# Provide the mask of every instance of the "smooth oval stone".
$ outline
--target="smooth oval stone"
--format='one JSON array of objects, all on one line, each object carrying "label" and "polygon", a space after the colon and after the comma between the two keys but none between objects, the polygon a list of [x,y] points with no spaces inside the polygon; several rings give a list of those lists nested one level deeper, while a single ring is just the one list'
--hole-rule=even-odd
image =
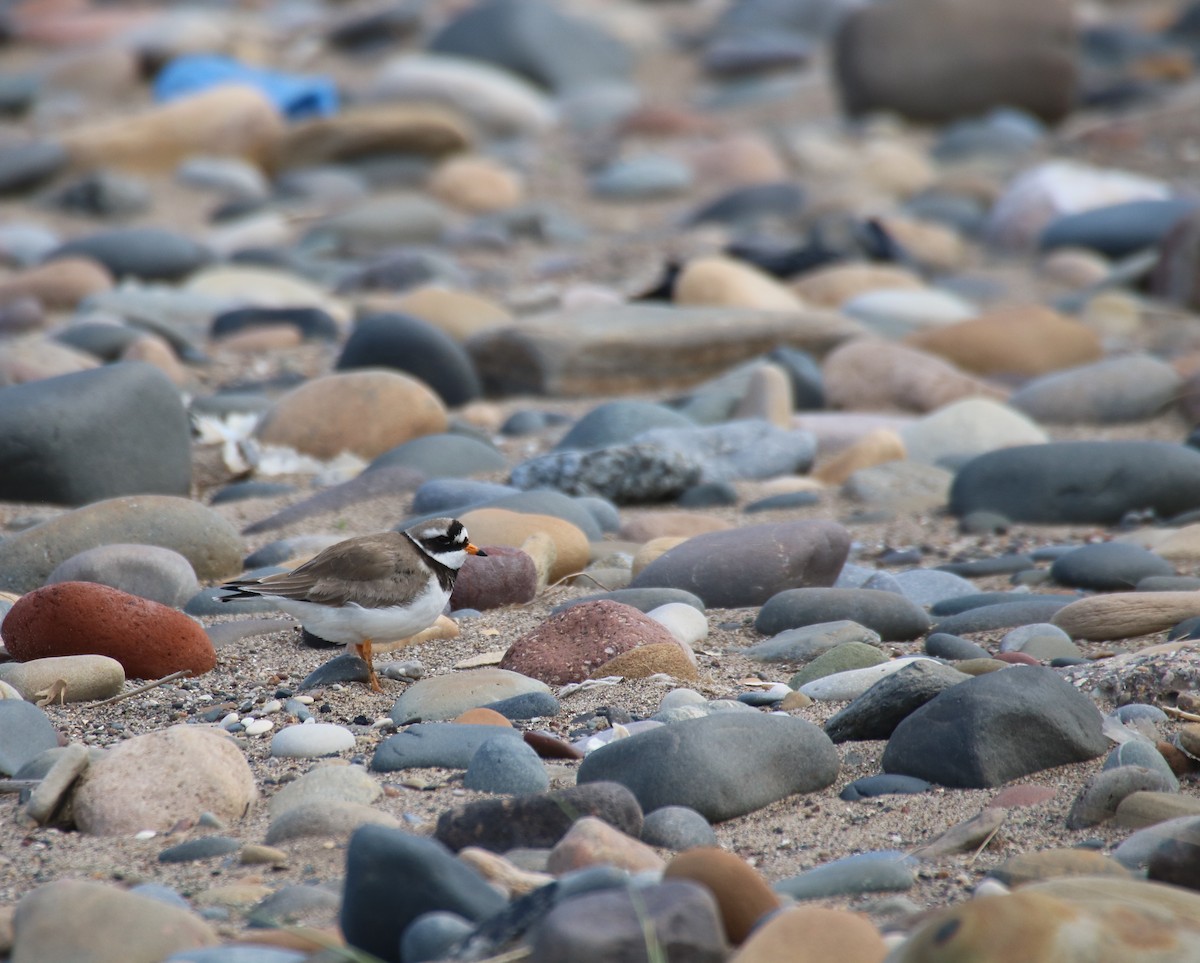
[{"label": "smooth oval stone", "polygon": [[371,771],[388,772],[411,768],[435,767],[465,769],[480,746],[491,739],[504,739],[521,740],[521,735],[517,730],[498,726],[446,723],[424,723],[411,726],[405,730],[383,740],[376,749],[370,765]]},{"label": "smooth oval stone", "polygon": [[791,678],[788,683],[791,688],[798,689],[809,682],[837,674],[879,665],[888,661],[888,658],[878,646],[860,642],[850,641],[822,652]]},{"label": "smooth oval stone", "polygon": [[1087,782],[1075,800],[1067,817],[1067,828],[1079,829],[1104,823],[1113,818],[1123,800],[1133,794],[1142,791],[1173,791],[1178,784],[1173,775],[1163,773],[1159,770],[1130,765],[1105,769]]},{"label": "smooth oval stone", "polygon": [[556,450],[591,449],[632,441],[634,437],[651,428],[668,427],[690,427],[695,425],[691,419],[663,405],[639,401],[617,400],[602,403],[591,410],[576,422],[556,446]]},{"label": "smooth oval stone", "polygon": [[214,317],[210,327],[210,337],[220,338],[248,329],[286,326],[296,329],[303,337],[336,340],[341,336],[341,329],[337,321],[325,310],[312,306],[280,307],[254,305],[224,311]]},{"label": "smooth oval stone", "polygon": [[770,597],[762,607],[754,626],[761,633],[771,635],[800,626],[849,619],[877,632],[884,641],[904,641],[923,635],[929,628],[929,616],[905,597],[879,590],[823,588],[795,588],[782,591]]},{"label": "smooth oval stone", "polygon": [[58,734],[53,724],[42,709],[30,702],[12,699],[2,699],[0,703],[0,773],[12,775],[44,751],[58,746]]},{"label": "smooth oval stone", "polygon": [[393,368],[420,379],[434,390],[448,407],[456,407],[478,398],[482,392],[479,377],[469,355],[447,334],[428,322],[412,316],[397,313],[366,316],[358,321],[335,364],[338,370],[372,367]]},{"label": "smooth oval stone", "polygon": [[999,648],[1000,653],[1021,653],[1040,661],[1047,661],[1066,658],[1070,659],[1083,658],[1082,650],[1072,642],[1069,635],[1050,623],[1035,623],[1023,626],[1019,626],[1007,632],[1001,641]]},{"label": "smooth oval stone", "polygon": [[191,492],[191,444],[188,417],[177,388],[164,373],[150,363],[130,361],[7,387],[0,391],[0,498],[11,501],[30,501],[80,505],[124,495],[150,493],[186,496]]},{"label": "smooth oval stone", "polygon": [[[986,788],[1051,767],[1093,758],[1107,750],[1107,739],[1103,736],[1101,718],[1093,702],[1050,669],[1030,666],[1017,666],[979,676],[946,689],[904,719],[890,737],[882,759],[883,771],[916,776],[947,786]],[[1036,731],[1029,731],[1030,720],[1036,720]]]},{"label": "smooth oval stone", "polygon": [[950,495],[950,512],[960,517],[979,510],[997,511],[1014,521],[1055,524],[1115,524],[1130,511],[1150,509],[1167,518],[1200,506],[1200,452],[1167,442],[1147,441],[1077,441],[1018,447],[986,453],[966,463],[955,476]]},{"label": "smooth oval stone", "polygon": [[955,615],[938,618],[933,627],[937,632],[953,635],[994,630],[1053,620],[1057,613],[1073,603],[1071,597],[1066,596],[1053,599],[1032,599],[987,605],[967,610]]},{"label": "smooth oval stone", "polygon": [[279,730],[272,738],[270,752],[271,757],[296,758],[311,758],[333,754],[353,748],[355,744],[354,733],[342,726],[330,723],[316,723],[288,726]]},{"label": "smooth oval stone", "polygon": [[421,914],[433,911],[450,911],[476,922],[502,910],[507,901],[473,869],[454,857],[441,843],[393,828],[367,825],[356,830],[350,839],[339,922],[347,943],[385,960],[395,960],[402,933]]},{"label": "smooth oval stone", "polygon": [[882,774],[873,776],[864,777],[847,784],[838,796],[844,801],[857,801],[861,799],[894,794],[918,794],[929,790],[933,784],[915,777],[890,774]]},{"label": "smooth oval stone", "polygon": [[212,253],[202,245],[180,233],[165,229],[150,227],[129,227],[108,229],[65,242],[47,256],[47,260],[65,257],[87,257],[103,265],[117,278],[134,277],[144,280],[177,281],[205,266],[212,260]]},{"label": "smooth oval stone", "polygon": [[540,792],[547,790],[550,784],[549,774],[535,750],[523,741],[511,740],[483,742],[471,757],[463,778],[463,784],[466,788],[490,793],[517,794]]},{"label": "smooth oval stone", "polygon": [[461,476],[501,470],[507,467],[507,459],[492,446],[469,436],[452,434],[435,434],[410,440],[376,457],[365,470],[369,470],[399,465],[419,471],[428,478]]},{"label": "smooth oval stone", "polygon": [[482,708],[486,708],[498,713],[511,721],[527,720],[539,718],[556,716],[561,709],[561,704],[550,692],[532,691],[485,704]]},{"label": "smooth oval stone", "polygon": [[328,804],[340,802],[352,802],[367,806],[376,801],[382,793],[381,785],[360,765],[342,765],[336,762],[328,762],[315,766],[295,780],[281,787],[269,800],[269,810],[272,818],[295,806],[313,804]]},{"label": "smooth oval stone", "polygon": [[164,849],[159,853],[158,861],[167,863],[188,862],[210,859],[236,852],[242,845],[240,840],[228,836],[212,835],[189,840]]},{"label": "smooth oval stone", "polygon": [[1194,592],[1165,592],[1143,593],[1132,592],[1090,596],[1071,603],[1054,614],[1051,621],[1076,639],[1092,639],[1103,640],[1133,637],[1163,630],[1200,612],[1200,600]]},{"label": "smooth oval stone", "polygon": [[1061,556],[1053,562],[1050,571],[1052,577],[1060,584],[1097,591],[1127,591],[1133,589],[1142,579],[1155,576],[1175,576],[1174,566],[1164,558],[1137,545],[1121,542],[1104,542],[1082,546]]},{"label": "smooth oval stone", "polygon": [[445,958],[455,944],[469,936],[474,928],[473,924],[458,914],[442,911],[431,911],[423,914],[414,919],[403,932],[400,945],[401,959],[406,963],[425,963]]},{"label": "smooth oval stone", "polygon": [[721,713],[653,729],[612,743],[589,754],[581,764],[576,778],[580,784],[602,780],[621,782],[632,790],[645,811],[668,805],[687,805],[714,822],[746,814],[794,793],[810,792],[830,784],[837,775],[838,761],[831,742],[811,723],[785,716],[762,715],[747,707],[745,712]]},{"label": "smooth oval stone", "polygon": [[210,505],[215,505],[257,498],[271,498],[296,492],[297,488],[293,484],[278,482],[251,481],[235,482],[225,486],[215,492],[210,500]]},{"label": "smooth oval stone", "polygon": [[716,834],[707,819],[693,809],[683,806],[664,806],[646,814],[641,834],[641,841],[653,846],[679,851],[700,847],[717,846],[718,842]]},{"label": "smooth oval stone", "polygon": [[189,561],[179,553],[172,550],[151,545],[110,544],[86,550],[60,563],[47,578],[47,584],[71,581],[96,582],[176,608],[182,607],[199,589],[199,583]]},{"label": "smooth oval stone", "polygon": [[671,604],[685,604],[701,613],[705,611],[705,604],[697,595],[682,589],[670,588],[624,588],[582,596],[559,604],[552,609],[552,614],[562,611],[574,605],[603,600],[608,600],[631,606],[647,614],[660,607]]},{"label": "smooth oval stone", "polygon": [[459,514],[462,510],[491,503],[495,499],[517,493],[517,489],[507,485],[465,478],[451,477],[432,478],[420,486],[414,494],[411,508],[414,515],[432,517]]},{"label": "smooth oval stone", "polygon": [[1182,377],[1171,365],[1150,356],[1122,355],[1079,367],[1051,373],[1029,382],[1011,396],[1008,403],[1041,423],[1076,423],[1107,424],[1141,420],[1156,416],[1175,402],[1183,383]]},{"label": "smooth oval stone", "polygon": [[767,640],[744,649],[742,654],[751,659],[764,662],[807,662],[824,653],[847,643],[854,642],[870,645],[878,645],[881,639],[878,633],[849,619],[843,619],[824,623],[818,623],[784,631]]},{"label": "smooth oval stone", "polygon": [[1132,870],[1144,869],[1157,849],[1166,842],[1173,839],[1184,838],[1200,830],[1200,816],[1181,816],[1140,829],[1132,833],[1117,846],[1112,855],[1119,863]]},{"label": "smooth oval stone", "polygon": [[[54,701],[77,702],[107,699],[122,691],[125,680],[125,671],[117,660],[101,655],[74,655],[70,656],[35,659],[27,662],[12,662],[0,664],[0,679],[17,689],[25,700],[34,701],[40,693],[55,693]],[[61,688],[55,684],[61,680],[66,685]]]},{"label": "smooth oval stone", "polygon": [[897,892],[909,889],[916,883],[916,859],[904,853],[893,851],[879,851],[856,854],[824,864],[795,876],[781,880],[772,886],[778,892],[796,899],[813,899],[873,892]]},{"label": "smooth oval stone", "polygon": [[549,687],[545,683],[516,672],[493,667],[486,667],[440,676],[433,676],[419,681],[407,688],[394,705],[389,715],[400,726],[414,720],[429,722],[453,719],[466,710],[492,704],[498,701],[531,694],[551,696]]},{"label": "smooth oval stone", "polygon": [[893,660],[881,664],[838,672],[811,681],[797,687],[799,691],[815,700],[827,700],[842,701],[855,699],[861,696],[881,679],[919,661],[930,661],[921,656],[913,656]]},{"label": "smooth oval stone", "polygon": [[228,521],[212,510],[190,499],[158,495],[124,496],[90,504],[13,535],[0,542],[0,589],[21,593],[39,588],[58,564],[86,549],[118,542],[142,542],[174,550],[188,559],[198,577],[205,580],[227,578],[241,570],[242,538]]},{"label": "smooth oval stone", "polygon": [[919,568],[895,573],[894,578],[901,592],[915,604],[921,606],[930,606],[947,599],[962,597],[977,593],[975,585],[966,579],[952,573],[936,569],[923,569]]},{"label": "smooth oval stone", "polygon": [[617,200],[647,200],[675,196],[684,192],[691,186],[693,178],[691,168],[676,159],[664,156],[648,155],[618,160],[593,176],[590,181],[591,192],[600,197]]},{"label": "smooth oval stone", "polygon": [[1195,209],[1197,203],[1191,198],[1164,198],[1127,201],[1061,216],[1048,224],[1039,237],[1039,249],[1050,250],[1061,247],[1088,248],[1114,258],[1121,258],[1158,244],[1181,218]]},{"label": "smooth oval stone", "polygon": [[935,632],[926,637],[924,647],[926,654],[937,658],[953,660],[976,659],[987,659],[992,656],[986,649],[971,641],[945,632]]}]

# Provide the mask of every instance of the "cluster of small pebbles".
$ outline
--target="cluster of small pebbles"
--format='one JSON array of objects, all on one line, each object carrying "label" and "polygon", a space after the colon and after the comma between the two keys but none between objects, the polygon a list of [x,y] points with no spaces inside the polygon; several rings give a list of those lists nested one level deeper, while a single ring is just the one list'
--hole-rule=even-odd
[{"label": "cluster of small pebbles", "polygon": [[[328,963],[341,959],[857,963],[1200,963],[1200,193],[1195,183],[1200,5],[1154,0],[679,0],[385,0],[117,5],[91,0],[21,0],[0,10],[6,53],[0,88],[0,957],[19,963]],[[369,689],[366,662],[312,635],[260,597],[222,601],[222,581],[289,570],[341,539],[456,516],[487,555],[467,559],[444,615],[403,648],[376,654],[383,694]]]}]

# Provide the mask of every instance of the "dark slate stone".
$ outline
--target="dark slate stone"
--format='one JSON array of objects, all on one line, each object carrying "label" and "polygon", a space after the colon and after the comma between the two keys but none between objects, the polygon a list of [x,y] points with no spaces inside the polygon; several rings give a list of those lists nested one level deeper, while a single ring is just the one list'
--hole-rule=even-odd
[{"label": "dark slate stone", "polygon": [[555,447],[560,451],[594,448],[604,448],[611,444],[622,444],[653,427],[693,427],[694,421],[665,406],[646,401],[603,401],[577,421]]},{"label": "dark slate stone", "polygon": [[41,198],[47,205],[72,215],[101,219],[129,218],[147,211],[153,203],[152,191],[144,180],[115,171],[96,170],[87,172],[52,190]]},{"label": "dark slate stone", "polygon": [[0,773],[11,776],[44,751],[58,746],[57,730],[45,712],[34,703],[13,699],[0,700]]},{"label": "dark slate stone", "polygon": [[376,457],[364,471],[370,471],[388,467],[403,466],[419,471],[428,478],[459,477],[505,469],[508,465],[505,457],[494,447],[467,435],[443,433],[415,438],[391,449]]},{"label": "dark slate stone", "polygon": [[1002,591],[994,591],[949,598],[933,603],[930,607],[930,615],[937,617],[953,615],[987,606],[1019,602],[1050,601],[1061,601],[1065,596],[1052,594],[1037,594],[1026,592]]},{"label": "dark slate stone", "polygon": [[792,180],[774,183],[760,184],[734,188],[706,203],[686,217],[685,224],[694,225],[712,222],[735,225],[767,218],[776,219],[785,219],[798,217],[805,207],[806,197],[804,190]]},{"label": "dark slate stone", "polygon": [[434,911],[417,917],[404,931],[401,941],[401,959],[406,963],[424,963],[448,958],[453,947],[468,936],[474,928],[470,921],[455,913]]},{"label": "dark slate stone", "polygon": [[775,635],[791,628],[846,619],[856,622],[878,633],[883,641],[904,641],[917,638],[929,630],[929,619],[925,612],[903,596],[895,593],[868,589],[796,588],[779,592],[768,599],[756,619],[755,628],[765,635]]},{"label": "dark slate stone", "polygon": [[781,493],[754,501],[745,506],[744,512],[748,514],[766,511],[807,507],[817,504],[821,501],[820,495],[815,492],[805,491]]},{"label": "dark slate stone", "polygon": [[609,600],[628,605],[646,613],[662,605],[678,602],[689,605],[701,612],[705,611],[704,602],[696,595],[681,589],[661,588],[624,588],[575,598],[556,605],[551,611],[555,614],[575,605],[600,600]]},{"label": "dark slate stone", "polygon": [[1131,511],[1152,511],[1162,518],[1200,507],[1200,452],[1182,445],[1156,441],[1073,441],[1014,447],[985,453],[969,461],[955,476],[950,493],[950,511],[957,516],[984,509],[1002,513],[1014,521],[1055,524],[1114,524]]},{"label": "dark slate stone", "polygon": [[955,615],[937,619],[933,627],[939,633],[958,635],[1051,621],[1054,614],[1076,599],[1066,596],[1051,600],[1040,600],[1022,601],[984,606]]},{"label": "dark slate stone", "polygon": [[535,750],[522,740],[503,739],[485,741],[472,756],[463,778],[463,786],[468,789],[499,794],[511,794],[538,792],[549,789],[549,776],[545,767]]},{"label": "dark slate stone", "polygon": [[[332,659],[315,669],[296,686],[297,691],[302,692],[338,683],[369,681],[369,669],[364,659],[351,652],[347,652]],[[309,647],[320,648],[334,645],[326,640],[321,639],[305,630],[303,640]]]},{"label": "dark slate stone", "polygon": [[1130,591],[1144,578],[1155,576],[1175,576],[1175,569],[1169,561],[1137,545],[1119,542],[1101,542],[1082,546],[1062,556],[1051,565],[1050,573],[1054,580],[1063,585],[1098,591]]},{"label": "dark slate stone", "polygon": [[638,837],[643,827],[643,811],[632,792],[624,785],[602,781],[551,792],[469,802],[446,810],[439,816],[434,837],[455,851],[470,846],[478,846],[494,852],[503,852],[515,848],[551,848],[563,837],[577,819],[587,816],[598,818],[630,836]]},{"label": "dark slate stone", "polygon": [[229,854],[240,849],[242,844],[240,840],[225,836],[213,835],[188,840],[162,850],[158,857],[158,862],[188,862],[209,859]]},{"label": "dark slate stone", "polygon": [[1196,616],[1184,620],[1178,623],[1169,630],[1167,640],[1170,641],[1200,639],[1200,616]]},{"label": "dark slate stone", "polygon": [[55,332],[52,338],[58,342],[77,349],[106,362],[117,361],[131,343],[144,337],[144,332],[126,324],[106,322],[75,321]]},{"label": "dark slate stone", "polygon": [[712,847],[720,845],[715,832],[707,819],[691,808],[683,806],[664,806],[646,814],[640,840],[649,845],[679,851],[701,846]]},{"label": "dark slate stone", "polygon": [[924,644],[924,649],[927,654],[933,657],[951,660],[961,660],[981,658],[991,658],[991,654],[983,647],[969,640],[943,632],[934,632],[927,637]]},{"label": "dark slate stone", "polygon": [[419,723],[383,740],[377,747],[369,768],[380,773],[420,767],[466,768],[474,754],[484,742],[494,738],[521,740],[521,733],[514,729],[497,726],[445,723]]},{"label": "dark slate stone", "polygon": [[[1138,767],[1158,772],[1165,779],[1166,791],[1179,791],[1178,779],[1164,757],[1154,744],[1136,739],[1113,747],[1104,763],[1104,771],[1124,767]],[[1147,706],[1143,708],[1155,708]]]},{"label": "dark slate stone", "polygon": [[822,370],[817,361],[807,352],[787,346],[780,346],[768,353],[767,359],[783,368],[788,375],[791,383],[794,409],[799,411],[822,410],[825,406],[825,398]]},{"label": "dark slate stone", "polygon": [[823,729],[833,742],[887,740],[899,724],[913,712],[950,687],[964,682],[972,677],[951,668],[931,661],[916,661],[883,678],[829,719]]},{"label": "dark slate stone", "polygon": [[[803,591],[795,586],[833,585],[849,551],[849,534],[842,526],[826,520],[801,520],[700,534],[664,553],[644,568],[630,583],[630,588],[679,588],[695,593],[710,607],[732,608],[761,605],[785,590]],[[847,616],[837,615],[812,621],[830,621]],[[774,631],[760,630],[772,635],[793,623]]]},{"label": "dark slate stone", "polygon": [[215,505],[258,498],[269,498],[293,493],[297,490],[296,486],[288,483],[253,480],[245,480],[231,483],[216,491],[210,499],[210,504]]},{"label": "dark slate stone", "polygon": [[1128,201],[1059,217],[1049,223],[1039,237],[1039,246],[1043,251],[1067,246],[1089,248],[1112,258],[1123,258],[1147,248],[1156,247],[1174,225],[1196,208],[1198,203],[1194,198],[1171,198]]},{"label": "dark slate stone", "polygon": [[0,194],[8,195],[27,192],[47,182],[65,169],[69,161],[68,153],[59,143],[48,141],[34,141],[26,143],[12,144],[0,149]]},{"label": "dark slate stone", "polygon": [[839,794],[839,798],[845,801],[853,801],[885,795],[898,794],[920,794],[932,788],[932,784],[924,780],[909,776],[885,774],[864,777],[847,784]]},{"label": "dark slate stone", "polygon": [[543,0],[488,0],[466,8],[438,31],[429,43],[430,51],[483,61],[513,72],[558,93],[593,82],[620,81],[628,77],[632,64],[631,54],[625,45],[588,21],[562,12]]},{"label": "dark slate stone", "polygon": [[1005,555],[967,561],[946,563],[937,567],[941,571],[964,577],[984,577],[1019,572],[1036,566],[1033,560],[1029,555],[1018,554],[1014,555]]},{"label": "dark slate stone", "polygon": [[686,961],[690,963],[723,963],[728,956],[721,916],[714,896],[707,887],[689,880],[669,880],[640,888],[607,889],[566,900],[553,909],[533,933],[529,963],[606,963],[647,959],[647,945],[656,947],[656,959]]},{"label": "dark slate stone", "polygon": [[214,317],[210,326],[210,333],[213,338],[219,338],[252,328],[286,326],[294,327],[306,338],[333,340],[340,338],[341,332],[338,324],[328,312],[316,307],[272,307],[256,305],[227,310]]},{"label": "dark slate stone", "polygon": [[482,392],[481,384],[473,362],[464,349],[445,332],[422,319],[398,313],[369,315],[358,321],[344,346],[336,364],[337,370],[376,367],[395,369],[421,380],[437,393],[448,407],[457,407],[479,398]]},{"label": "dark slate stone", "polygon": [[129,494],[163,494],[188,496],[191,484],[191,445],[189,419],[177,389],[158,368],[143,362],[126,362],[0,389],[0,500],[80,505]]},{"label": "dark slate stone", "polygon": [[212,262],[212,253],[205,247],[185,235],[166,229],[151,227],[120,227],[101,231],[65,242],[47,256],[46,261],[75,255],[90,258],[105,266],[117,278],[135,277],[144,280],[178,281]]},{"label": "dark slate stone", "polygon": [[561,705],[555,697],[548,692],[536,691],[514,696],[488,704],[484,707],[499,713],[511,721],[517,721],[556,716],[561,709]]},{"label": "dark slate stone", "polygon": [[339,923],[348,944],[390,963],[400,963],[400,937],[410,923],[425,912],[450,911],[475,922],[502,910],[507,901],[478,874],[436,841],[388,827],[369,825],[357,829],[350,838]]},{"label": "dark slate stone", "polygon": [[950,788],[990,788],[1029,774],[1064,764],[1092,759],[1108,750],[1100,715],[1093,702],[1049,668],[1022,665],[976,677],[947,689],[907,717],[894,731],[883,754],[882,767],[886,772],[917,776]]},{"label": "dark slate stone", "polygon": [[675,501],[678,506],[684,508],[703,508],[729,506],[737,504],[739,497],[736,489],[729,481],[715,481],[711,482],[702,482],[683,491]]},{"label": "dark slate stone", "polygon": [[470,508],[481,506],[498,498],[517,493],[516,488],[498,483],[465,478],[442,477],[431,479],[420,486],[413,495],[411,510],[414,515],[432,517],[461,514]]},{"label": "dark slate stone", "polygon": [[838,756],[827,736],[808,721],[790,717],[748,711],[720,713],[644,731],[591,752],[580,765],[576,778],[580,785],[601,780],[621,782],[630,788],[646,812],[668,805],[690,806],[713,823],[752,812],[789,795],[814,791],[833,783],[839,768]]}]

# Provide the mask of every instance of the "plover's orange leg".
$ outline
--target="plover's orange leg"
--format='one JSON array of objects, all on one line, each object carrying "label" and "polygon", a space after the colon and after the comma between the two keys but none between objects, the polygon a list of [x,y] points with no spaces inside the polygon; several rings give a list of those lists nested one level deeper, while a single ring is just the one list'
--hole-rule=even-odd
[{"label": "plover's orange leg", "polygon": [[372,649],[372,640],[366,639],[361,644],[361,654],[367,664],[369,677],[369,685],[373,691],[382,693],[383,691],[378,679],[373,662]]}]

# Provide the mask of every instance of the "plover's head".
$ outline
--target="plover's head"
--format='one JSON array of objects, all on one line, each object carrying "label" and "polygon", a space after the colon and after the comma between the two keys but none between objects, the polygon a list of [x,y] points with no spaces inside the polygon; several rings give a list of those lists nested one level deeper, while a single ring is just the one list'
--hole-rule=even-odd
[{"label": "plover's head", "polygon": [[468,555],[486,556],[486,553],[470,542],[466,529],[459,520],[451,518],[435,518],[417,524],[407,529],[406,533],[425,554],[442,565],[453,570],[459,569],[465,562]]}]

